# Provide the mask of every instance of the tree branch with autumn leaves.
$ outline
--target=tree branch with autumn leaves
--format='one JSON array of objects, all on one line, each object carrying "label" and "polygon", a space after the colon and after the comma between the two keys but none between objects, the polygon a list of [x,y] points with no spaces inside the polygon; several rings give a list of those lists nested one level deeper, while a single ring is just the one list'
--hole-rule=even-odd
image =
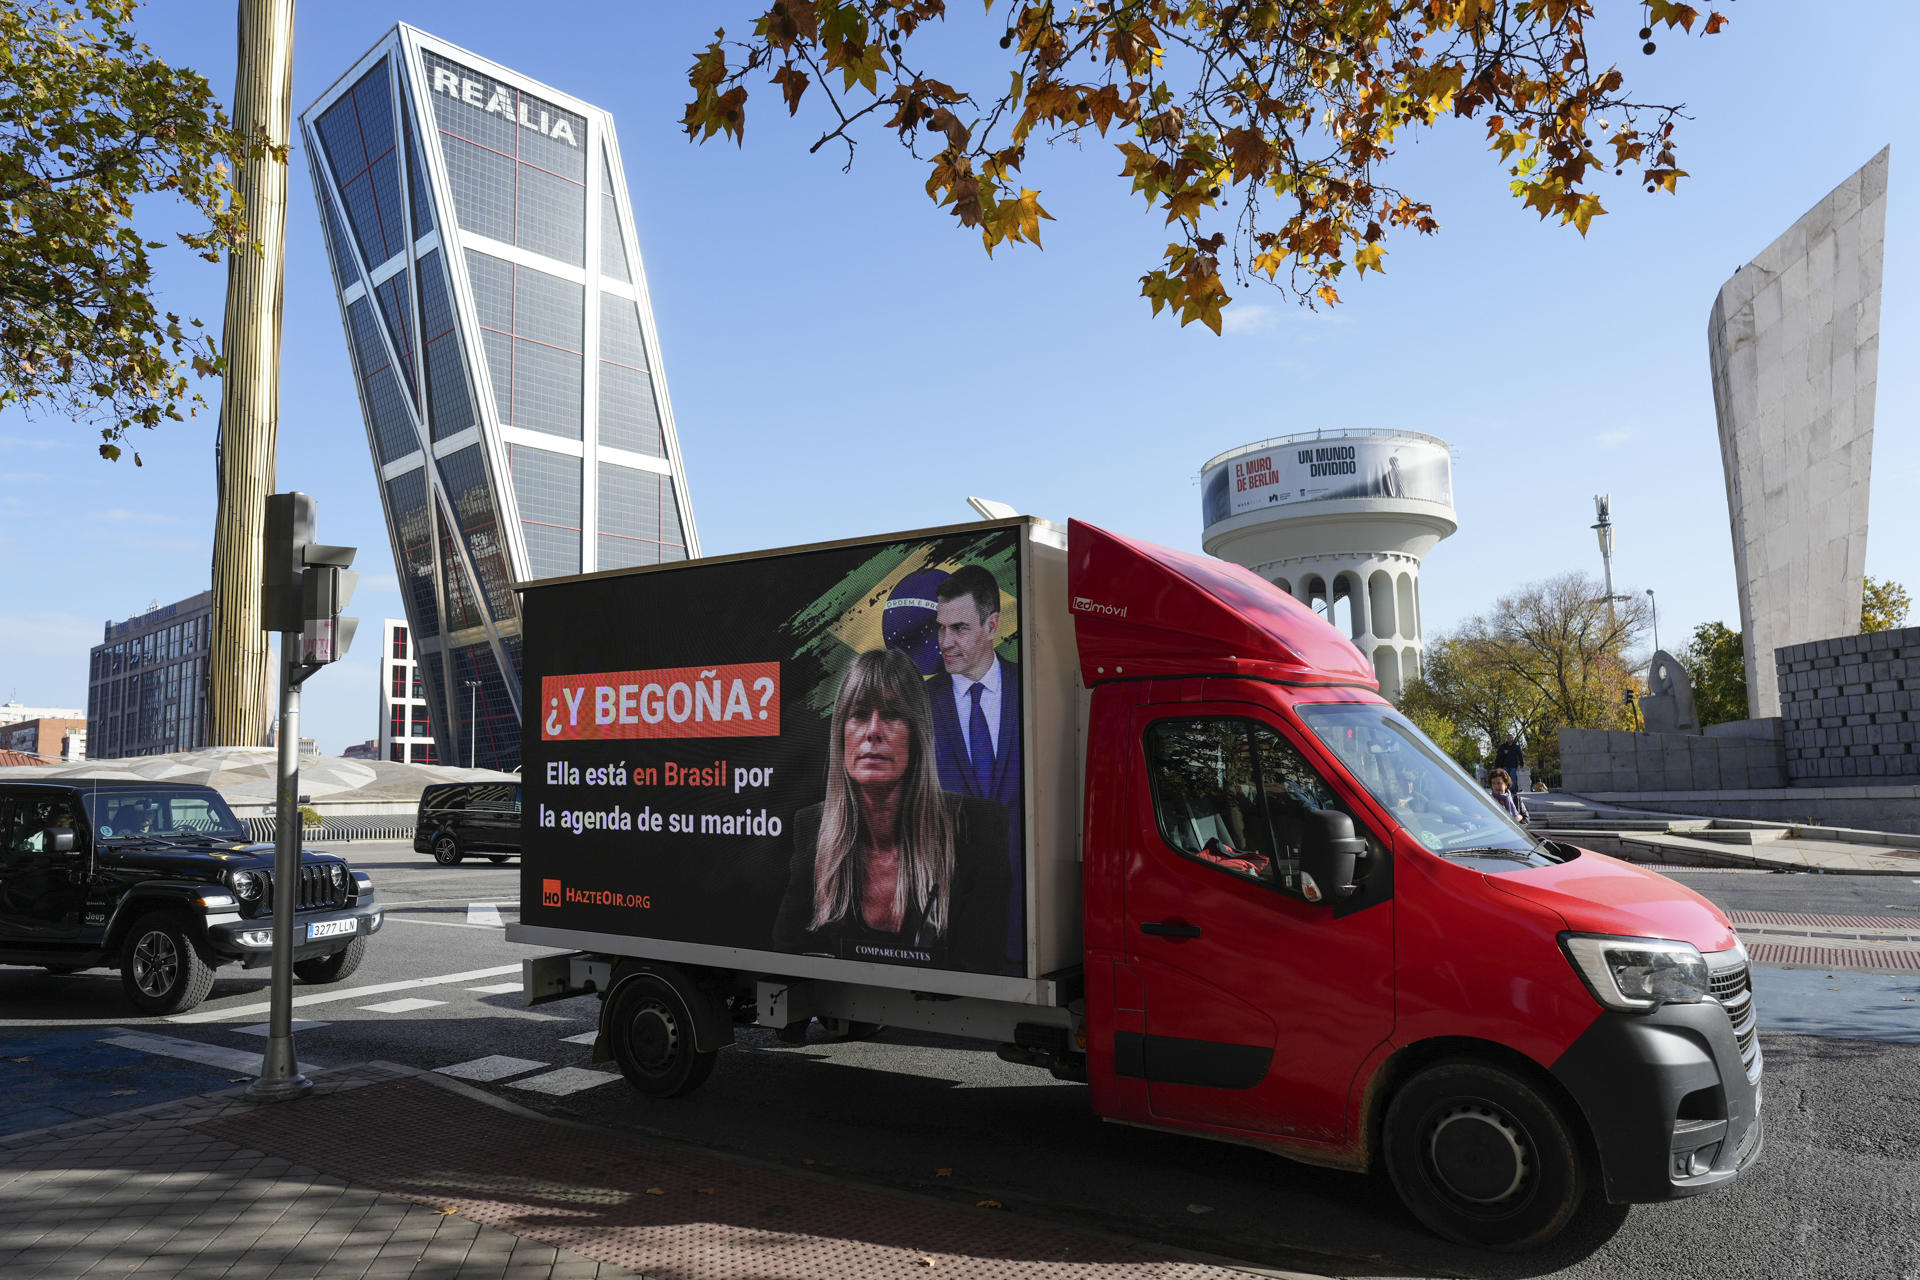
[{"label": "tree branch with autumn leaves", "polygon": [[[1338,304],[1343,273],[1379,272],[1393,231],[1436,232],[1432,205],[1383,181],[1380,171],[1401,140],[1448,118],[1480,121],[1522,204],[1583,234],[1603,210],[1592,181],[1632,169],[1647,191],[1674,191],[1680,177],[1673,135],[1683,107],[1636,101],[1619,66],[1591,60],[1587,33],[1600,0],[1184,0],[1119,0],[1071,5],[985,1],[987,13],[1005,12],[1006,87],[996,95],[963,90],[913,59],[913,37],[947,17],[947,0],[773,0],[742,40],[718,31],[688,71],[693,96],[682,122],[691,139],[744,138],[750,84],[771,83],[792,116],[817,84],[829,118],[813,150],[839,140],[851,165],[863,120],[891,111],[883,126],[929,168],[926,193],[992,250],[1006,242],[1040,244],[1041,192],[1023,184],[1031,142],[1079,141],[1090,130],[1117,148],[1121,177],[1173,230],[1161,263],[1140,278],[1151,307],[1218,330],[1229,296],[1222,278],[1274,283],[1310,306]],[[1671,0],[1640,3],[1642,53],[1651,54],[1658,29],[1717,34],[1727,19]]]}]

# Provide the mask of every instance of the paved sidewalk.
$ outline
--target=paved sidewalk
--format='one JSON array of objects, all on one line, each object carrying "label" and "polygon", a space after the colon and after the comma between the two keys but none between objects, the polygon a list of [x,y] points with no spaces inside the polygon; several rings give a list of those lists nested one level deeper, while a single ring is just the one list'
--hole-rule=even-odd
[{"label": "paved sidewalk", "polygon": [[1213,1280],[1244,1273],[1177,1250],[1039,1223],[1007,1213],[778,1169],[642,1137],[550,1120],[443,1077],[382,1063],[328,1071],[310,1098],[277,1106],[249,1103],[238,1089],[0,1139],[0,1275],[12,1280],[126,1275],[265,1280],[298,1277],[533,1277],[646,1276],[691,1280],[887,1276]]}]

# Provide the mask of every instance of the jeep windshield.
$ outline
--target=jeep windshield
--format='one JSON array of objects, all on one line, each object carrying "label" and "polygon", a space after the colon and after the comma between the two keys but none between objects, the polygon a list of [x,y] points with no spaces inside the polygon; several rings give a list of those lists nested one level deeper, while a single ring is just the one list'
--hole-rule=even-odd
[{"label": "jeep windshield", "polygon": [[247,829],[218,794],[211,791],[184,792],[158,789],[151,791],[115,788],[84,791],[87,813],[100,840],[136,840],[198,835],[217,839],[243,841],[250,839]]},{"label": "jeep windshield", "polygon": [[1344,702],[1296,705],[1297,713],[1315,735],[1389,814],[1427,849],[1441,856],[1479,861],[1491,859],[1541,866],[1560,861],[1520,826],[1461,767],[1389,705]]}]

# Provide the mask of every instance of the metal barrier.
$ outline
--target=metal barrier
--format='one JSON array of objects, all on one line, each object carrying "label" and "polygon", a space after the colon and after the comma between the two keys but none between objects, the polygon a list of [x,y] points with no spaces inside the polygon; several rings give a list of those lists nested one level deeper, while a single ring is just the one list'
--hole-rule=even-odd
[{"label": "metal barrier", "polygon": [[[324,818],[320,825],[303,827],[303,841],[345,843],[356,841],[378,841],[411,840],[415,833],[415,822],[412,817],[403,815],[382,815],[369,817],[342,817]],[[274,841],[277,824],[275,817],[263,816],[244,819],[252,838],[260,843]]]}]

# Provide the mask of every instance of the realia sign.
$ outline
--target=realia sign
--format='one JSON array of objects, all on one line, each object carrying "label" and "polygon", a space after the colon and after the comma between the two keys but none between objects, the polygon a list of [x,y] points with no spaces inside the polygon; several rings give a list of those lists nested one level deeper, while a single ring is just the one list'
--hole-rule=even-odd
[{"label": "realia sign", "polygon": [[466,104],[517,122],[520,127],[535,131],[576,148],[581,146],[566,115],[551,113],[508,87],[489,80],[466,77],[447,67],[437,66],[432,69],[433,91],[453,98]]}]

